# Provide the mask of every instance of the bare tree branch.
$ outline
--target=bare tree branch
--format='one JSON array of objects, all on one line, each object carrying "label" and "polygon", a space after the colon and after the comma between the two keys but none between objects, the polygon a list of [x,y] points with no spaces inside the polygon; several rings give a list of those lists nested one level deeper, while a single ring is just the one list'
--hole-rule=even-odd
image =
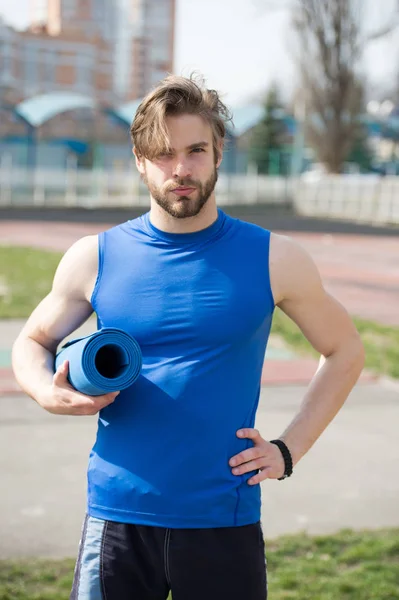
[{"label": "bare tree branch", "polygon": [[268,10],[291,10],[292,22],[299,48],[295,58],[301,77],[302,98],[306,106],[307,120],[305,129],[308,141],[315,150],[319,160],[332,172],[339,172],[357,133],[359,113],[363,107],[363,88],[359,81],[359,65],[362,54],[368,44],[389,34],[399,25],[399,0],[392,19],[382,27],[365,35],[362,20],[364,13],[364,0],[254,0]]},{"label": "bare tree branch", "polygon": [[365,38],[366,45],[368,42],[377,40],[382,38],[391,33],[398,28],[399,24],[399,17],[396,17],[392,22],[387,24],[383,27],[369,34]]},{"label": "bare tree branch", "polygon": [[[369,39],[362,35],[360,4],[356,4],[356,0],[297,0],[292,12],[292,21],[300,49],[299,54],[296,59],[301,75],[303,92],[308,117],[304,128],[309,143],[315,150],[319,160],[332,172],[339,172],[351,148],[358,129],[358,115],[362,108],[363,90],[359,82],[358,69],[361,54]],[[388,27],[372,35],[381,37]],[[396,25],[393,20],[389,27],[390,32]]]}]

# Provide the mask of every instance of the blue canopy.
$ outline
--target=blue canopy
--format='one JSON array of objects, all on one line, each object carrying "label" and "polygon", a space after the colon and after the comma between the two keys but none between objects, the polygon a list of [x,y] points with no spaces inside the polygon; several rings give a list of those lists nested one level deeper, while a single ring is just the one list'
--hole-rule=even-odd
[{"label": "blue canopy", "polygon": [[78,94],[59,92],[54,92],[33,97],[18,104],[15,109],[16,114],[33,127],[38,127],[50,119],[61,113],[71,110],[82,108],[94,109],[97,105],[95,101],[90,97]]},{"label": "blue canopy", "polygon": [[126,124],[131,125],[136,112],[141,102],[141,99],[135,100],[124,104],[116,108],[112,111],[118,118],[126,123]]}]

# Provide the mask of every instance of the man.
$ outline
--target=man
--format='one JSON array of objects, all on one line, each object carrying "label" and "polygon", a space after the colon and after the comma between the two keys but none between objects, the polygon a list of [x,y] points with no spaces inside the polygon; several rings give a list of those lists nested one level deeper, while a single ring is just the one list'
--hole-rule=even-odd
[{"label": "man", "polygon": [[[288,238],[227,216],[217,207],[214,190],[221,161],[228,113],[217,93],[190,79],[169,76],[141,102],[131,128],[136,165],[150,192],[151,212],[95,236],[88,236],[75,243],[61,259],[50,294],[35,309],[13,347],[13,368],[21,387],[45,409],[56,414],[99,415],[97,439],[90,456],[88,472],[88,503],[71,599],[164,600],[172,589],[173,600],[265,600],[267,593],[263,536],[260,524],[260,481],[286,478],[337,413],[360,375],[365,359],[357,331],[342,306],[325,292],[314,264],[302,248]],[[295,321],[324,359],[305,396],[298,414],[276,440],[266,441],[253,427],[259,398],[261,372],[275,305]],[[126,330],[139,341],[143,354],[143,372],[131,389],[90,398],[75,391],[67,382],[68,366],[66,362],[53,374],[54,355],[60,342],[88,318],[94,309],[100,327],[113,326]]]}]

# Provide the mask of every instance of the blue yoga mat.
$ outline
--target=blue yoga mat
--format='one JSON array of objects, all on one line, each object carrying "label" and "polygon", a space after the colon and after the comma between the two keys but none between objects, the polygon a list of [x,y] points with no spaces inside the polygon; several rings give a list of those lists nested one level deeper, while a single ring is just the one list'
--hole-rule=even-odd
[{"label": "blue yoga mat", "polygon": [[142,365],[142,354],[138,341],[122,330],[115,328],[105,327],[88,336],[72,340],[66,343],[57,354],[55,361],[55,370],[64,360],[69,360],[69,371],[68,380],[75,389],[85,394],[94,396],[125,389],[133,384],[140,374]]}]

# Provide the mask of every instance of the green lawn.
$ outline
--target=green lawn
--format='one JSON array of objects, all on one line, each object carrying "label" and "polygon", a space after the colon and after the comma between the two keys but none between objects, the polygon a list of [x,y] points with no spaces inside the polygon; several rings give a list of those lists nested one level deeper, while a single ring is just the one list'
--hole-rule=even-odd
[{"label": "green lawn", "polygon": [[50,290],[53,277],[62,253],[40,250],[31,248],[11,247],[0,246],[0,318],[25,318],[31,313],[33,309]]},{"label": "green lawn", "polygon": [[[366,368],[375,373],[387,375],[394,378],[399,378],[399,327],[385,326],[377,323],[354,317],[353,320],[361,336],[366,352]],[[288,347],[292,349],[300,355],[318,357],[319,356],[314,350],[298,328],[282,311],[277,308],[274,315],[272,333],[279,336],[284,340]]]},{"label": "green lawn", "polygon": [[[287,536],[266,544],[267,548],[269,591],[269,600],[399,600],[399,529],[370,532],[353,532],[346,530],[335,535],[311,537],[305,535]],[[69,559],[61,561],[0,561],[0,600],[68,600],[70,591],[75,561]]]},{"label": "green lawn", "polygon": [[[0,247],[0,318],[26,318],[42,298],[50,291],[52,279],[57,265],[63,253],[39,250],[30,248]],[[368,321],[355,318],[355,323],[360,333],[366,349],[366,367],[379,374],[385,374],[399,379],[399,327],[387,327]],[[283,338],[287,345],[296,352],[300,354],[317,356],[296,325],[277,308],[274,319],[272,333]]]}]

